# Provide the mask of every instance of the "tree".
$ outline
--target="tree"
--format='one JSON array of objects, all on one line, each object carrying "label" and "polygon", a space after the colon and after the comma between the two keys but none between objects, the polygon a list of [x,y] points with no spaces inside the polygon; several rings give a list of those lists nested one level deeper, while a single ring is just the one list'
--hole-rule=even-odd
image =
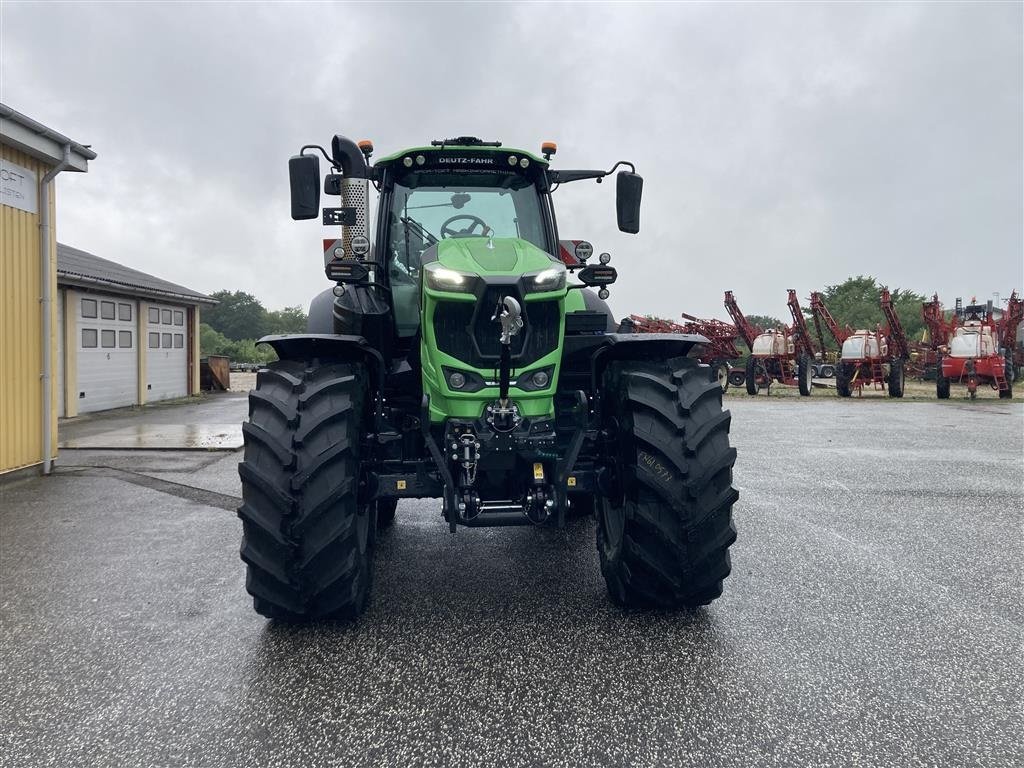
[{"label": "tree", "polygon": [[203,322],[200,326],[200,346],[202,355],[224,355],[237,362],[266,363],[278,358],[272,349],[265,345],[257,347],[254,339],[245,339],[236,341],[229,339]]},{"label": "tree", "polygon": [[[881,287],[872,276],[859,276],[849,278],[841,284],[827,286],[822,293],[823,301],[840,327],[847,325],[854,329],[874,330],[880,325],[886,325],[880,303]],[[919,339],[924,326],[921,316],[921,303],[925,301],[924,296],[910,290],[897,288],[891,291],[892,301],[909,340]]]},{"label": "tree", "polygon": [[267,321],[266,332],[271,334],[294,333],[305,333],[307,326],[307,316],[300,306],[294,306],[267,312]]},{"label": "tree", "polygon": [[232,343],[230,358],[241,362],[266,363],[276,360],[277,356],[271,347],[266,345],[256,346],[255,340],[247,339]]},{"label": "tree", "polygon": [[920,306],[926,301],[925,295],[904,289],[896,289],[891,291],[892,301],[907,337],[911,342],[921,340],[925,327]]},{"label": "tree", "polygon": [[765,315],[746,315],[746,319],[753,325],[759,327],[765,331],[788,325],[777,318]]},{"label": "tree", "polygon": [[232,340],[238,340],[258,338],[268,333],[268,314],[261,302],[252,295],[241,291],[220,290],[210,295],[220,303],[204,311],[203,315],[206,322],[211,328]]},{"label": "tree", "polygon": [[201,355],[220,355],[229,354],[228,350],[231,344],[230,340],[222,334],[215,330],[204,322],[200,324],[200,345]]}]

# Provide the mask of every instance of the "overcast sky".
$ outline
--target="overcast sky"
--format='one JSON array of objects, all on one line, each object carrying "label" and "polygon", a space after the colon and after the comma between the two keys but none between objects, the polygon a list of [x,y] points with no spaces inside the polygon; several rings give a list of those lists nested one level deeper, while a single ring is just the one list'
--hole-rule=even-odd
[{"label": "overcast sky", "polygon": [[536,152],[542,140],[557,140],[559,167],[609,167],[617,159],[632,159],[645,180],[641,235],[623,235],[614,228],[614,185],[579,182],[555,192],[561,236],[590,239],[598,251],[609,250],[621,274],[610,301],[617,316],[635,312],[677,317],[681,311],[725,317],[721,293],[732,288],[745,312],[784,316],[787,287],[801,294],[864,273],[891,286],[938,293],[949,306],[957,295],[982,299],[1023,287],[1024,208],[1022,3],[573,5],[507,4],[48,4],[5,1],[0,4],[0,101],[96,150],[88,175],[64,174],[58,184],[60,241],[203,291],[242,288],[272,308],[303,304],[324,287],[320,222],[293,222],[288,215],[287,160],[303,143],[328,143],[334,133],[373,140],[380,155],[447,136],[472,134]]}]

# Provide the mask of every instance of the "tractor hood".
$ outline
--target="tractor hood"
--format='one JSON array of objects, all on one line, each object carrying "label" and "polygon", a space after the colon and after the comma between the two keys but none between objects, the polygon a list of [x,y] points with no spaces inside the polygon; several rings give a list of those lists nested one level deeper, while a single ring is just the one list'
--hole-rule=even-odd
[{"label": "tractor hood", "polygon": [[539,248],[526,240],[514,238],[464,237],[441,240],[437,245],[437,261],[446,268],[475,274],[485,277],[492,275],[520,275],[559,266],[561,263]]},{"label": "tractor hood", "polygon": [[558,298],[566,296],[566,269],[564,264],[528,241],[518,238],[459,237],[442,240],[430,248],[423,255],[424,282],[427,292],[460,293],[468,299],[470,295],[483,296],[487,285],[517,286],[517,292],[527,301]]}]

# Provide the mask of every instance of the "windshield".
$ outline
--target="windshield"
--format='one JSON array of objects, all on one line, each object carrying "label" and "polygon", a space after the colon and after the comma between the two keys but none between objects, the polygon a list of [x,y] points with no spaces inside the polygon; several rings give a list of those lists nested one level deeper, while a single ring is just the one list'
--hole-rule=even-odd
[{"label": "windshield", "polygon": [[518,188],[470,185],[424,186],[411,187],[395,183],[389,215],[390,239],[390,260],[412,276],[419,270],[422,252],[442,239],[470,237],[522,238],[547,252],[540,201],[536,188],[531,184]]}]

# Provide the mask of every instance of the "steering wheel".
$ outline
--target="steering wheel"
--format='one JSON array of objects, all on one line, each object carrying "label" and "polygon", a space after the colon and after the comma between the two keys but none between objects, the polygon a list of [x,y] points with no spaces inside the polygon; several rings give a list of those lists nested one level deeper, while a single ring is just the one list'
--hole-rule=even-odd
[{"label": "steering wheel", "polygon": [[[463,236],[473,236],[475,228],[479,225],[481,229],[480,236],[486,236],[491,232],[491,228],[478,216],[467,214],[459,214],[449,218],[441,225],[440,234],[443,239],[447,238]],[[450,225],[458,220],[467,220],[471,223],[467,228],[460,230],[453,229]]]}]

